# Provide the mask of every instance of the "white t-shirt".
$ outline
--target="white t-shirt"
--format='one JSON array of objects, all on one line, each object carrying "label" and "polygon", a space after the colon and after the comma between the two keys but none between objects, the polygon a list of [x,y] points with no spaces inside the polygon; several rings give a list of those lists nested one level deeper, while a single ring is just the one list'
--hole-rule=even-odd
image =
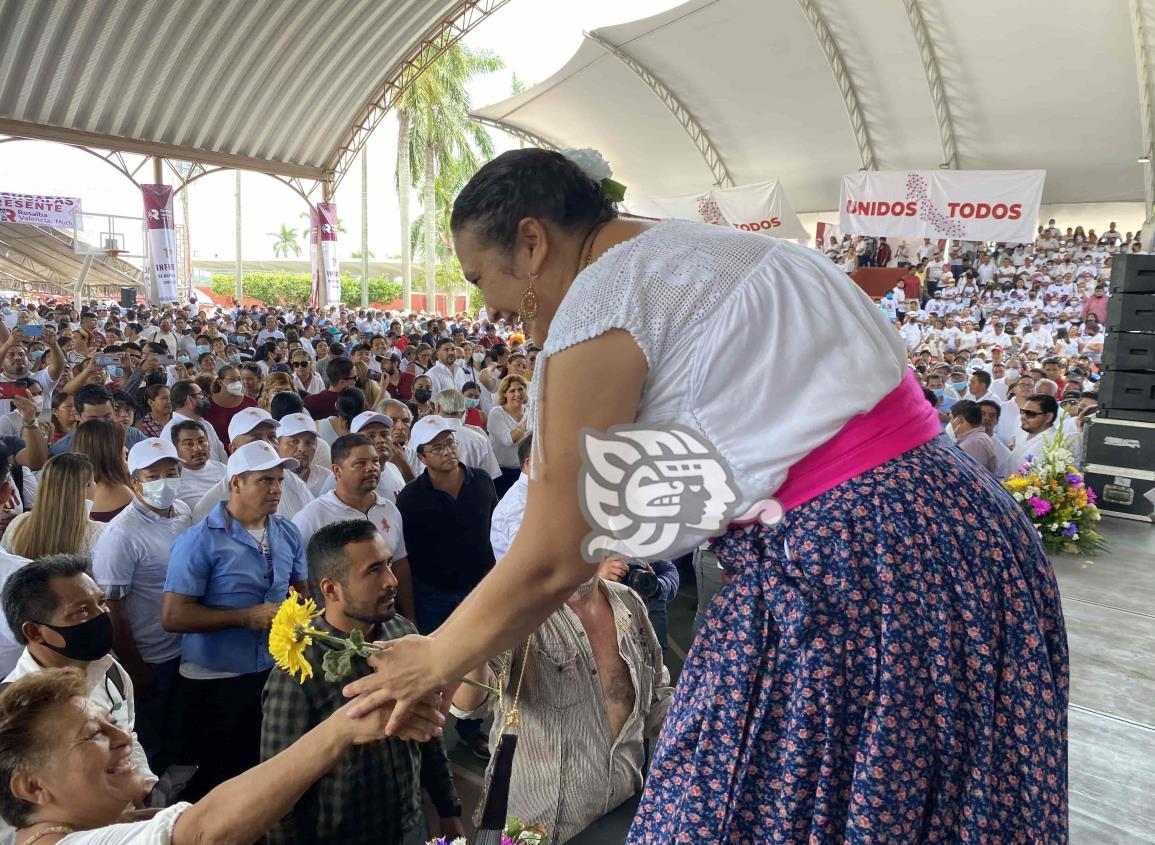
[{"label": "white t-shirt", "polygon": [[181,483],[177,499],[185,503],[191,510],[195,509],[207,491],[223,479],[226,472],[226,465],[210,459],[206,462],[205,466],[197,471],[181,465]]},{"label": "white t-shirt", "polygon": [[[406,483],[399,469],[391,463],[386,463],[381,468],[381,473],[376,493],[381,497],[391,502],[396,502],[399,493]],[[336,489],[336,477],[330,472],[329,476],[321,483],[319,495],[327,494]],[[419,474],[422,468],[415,471],[415,474]]]},{"label": "white t-shirt", "polygon": [[[291,471],[286,470],[281,488],[281,498],[275,515],[290,519],[315,498],[304,482]],[[201,522],[219,502],[227,500],[230,494],[227,476],[211,487],[193,509],[193,523]]]}]

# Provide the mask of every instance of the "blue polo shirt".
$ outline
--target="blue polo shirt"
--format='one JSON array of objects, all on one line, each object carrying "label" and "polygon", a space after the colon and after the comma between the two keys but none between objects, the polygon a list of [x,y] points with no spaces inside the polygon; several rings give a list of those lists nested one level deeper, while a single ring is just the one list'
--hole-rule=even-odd
[{"label": "blue polo shirt", "polygon": [[[201,521],[184,532],[173,544],[164,591],[199,597],[201,605],[212,608],[231,609],[252,607],[264,603],[281,603],[287,597],[290,584],[307,580],[307,567],[300,533],[290,520],[273,515],[269,517],[266,539],[272,554],[272,573],[255,540],[226,510],[226,502],[221,502]],[[181,663],[190,663],[212,671],[245,674],[266,671],[274,665],[268,650],[268,631],[257,632],[243,627],[209,632],[183,634]]]}]

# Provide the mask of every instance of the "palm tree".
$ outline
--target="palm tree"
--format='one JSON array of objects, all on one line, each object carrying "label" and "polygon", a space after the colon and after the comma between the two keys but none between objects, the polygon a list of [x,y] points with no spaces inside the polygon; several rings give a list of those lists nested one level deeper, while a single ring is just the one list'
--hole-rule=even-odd
[{"label": "palm tree", "polygon": [[279,232],[272,232],[267,234],[274,239],[273,249],[275,257],[288,257],[290,251],[295,257],[299,257],[301,250],[298,240],[298,233],[296,229],[292,229],[281,223]]},{"label": "palm tree", "polygon": [[427,293],[427,310],[432,310],[435,300],[438,228],[438,177],[457,170],[472,175],[494,152],[492,141],[484,127],[467,119],[471,104],[466,84],[474,77],[501,69],[505,65],[499,56],[487,50],[475,51],[456,43],[433,62],[414,82],[399,101],[398,184],[402,231],[403,294],[411,284],[411,257],[406,255],[409,250],[410,223],[408,204],[411,185],[420,181],[422,192],[425,273]]}]

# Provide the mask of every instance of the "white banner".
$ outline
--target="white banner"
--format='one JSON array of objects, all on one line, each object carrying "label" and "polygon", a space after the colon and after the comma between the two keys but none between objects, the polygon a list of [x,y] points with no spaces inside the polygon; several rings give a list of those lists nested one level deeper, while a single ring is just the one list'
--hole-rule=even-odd
[{"label": "white banner", "polygon": [[0,222],[21,224],[50,226],[65,229],[73,229],[75,224],[75,215],[80,212],[80,200],[75,198],[42,196],[0,192]]},{"label": "white banner", "polygon": [[168,185],[141,184],[148,241],[148,255],[151,271],[155,278],[158,301],[151,304],[156,305],[177,301],[179,297],[177,282],[177,260],[174,237],[173,198],[173,187]]},{"label": "white banner", "polygon": [[1046,171],[963,171],[942,169],[926,171],[862,171],[842,178],[839,228],[842,232],[857,235],[1026,243],[1034,240]]},{"label": "white banner", "polygon": [[775,180],[766,182],[728,188],[716,188],[702,194],[660,198],[643,198],[630,205],[630,210],[643,215],[667,218],[698,220],[717,225],[731,225],[739,229],[793,240],[809,238],[779,182]]},{"label": "white banner", "polygon": [[319,222],[320,272],[323,273],[328,305],[340,306],[342,293],[337,250],[337,225],[338,221],[335,203],[317,203],[316,208]]}]

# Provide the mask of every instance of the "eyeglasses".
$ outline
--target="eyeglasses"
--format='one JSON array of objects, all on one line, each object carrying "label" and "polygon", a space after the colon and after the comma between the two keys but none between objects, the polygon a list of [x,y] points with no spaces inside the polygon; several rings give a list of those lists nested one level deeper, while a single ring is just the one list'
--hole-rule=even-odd
[{"label": "eyeglasses", "polygon": [[456,452],[457,448],[457,444],[455,439],[451,437],[439,444],[434,445],[430,444],[424,447],[424,451],[440,455],[450,454]]},{"label": "eyeglasses", "polygon": [[1026,409],[1020,409],[1020,414],[1027,417],[1032,419],[1036,417],[1042,416],[1045,412],[1041,412],[1033,411]]}]

